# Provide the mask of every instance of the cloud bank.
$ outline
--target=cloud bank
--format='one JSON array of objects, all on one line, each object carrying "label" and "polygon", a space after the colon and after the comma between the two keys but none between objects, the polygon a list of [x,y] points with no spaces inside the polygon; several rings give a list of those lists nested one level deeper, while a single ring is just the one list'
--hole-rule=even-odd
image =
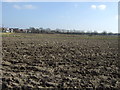
[{"label": "cloud bank", "polygon": [[100,5],[97,7],[101,10],[105,10],[106,9],[106,5]]},{"label": "cloud bank", "polygon": [[98,7],[95,5],[91,5],[91,8],[96,9]]},{"label": "cloud bank", "polygon": [[13,5],[13,8],[21,10],[19,9],[36,9],[36,7],[32,5],[21,5],[23,6],[17,5]]},{"label": "cloud bank", "polygon": [[105,5],[91,5],[91,8],[94,9],[105,10],[107,6]]}]

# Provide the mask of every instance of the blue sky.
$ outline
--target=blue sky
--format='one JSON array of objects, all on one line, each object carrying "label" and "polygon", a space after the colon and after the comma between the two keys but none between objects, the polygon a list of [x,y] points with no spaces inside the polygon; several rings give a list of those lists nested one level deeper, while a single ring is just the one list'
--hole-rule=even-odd
[{"label": "blue sky", "polygon": [[0,1],[0,26],[2,26],[2,3]]},{"label": "blue sky", "polygon": [[73,30],[74,29],[78,30],[91,31],[96,31],[100,32],[104,31],[111,32],[118,32],[118,17],[117,19],[118,13],[118,3],[116,2],[3,2],[2,5],[2,24],[6,27],[12,27],[25,28],[34,27],[39,28],[39,27],[55,29],[57,28],[64,29],[69,29]]}]

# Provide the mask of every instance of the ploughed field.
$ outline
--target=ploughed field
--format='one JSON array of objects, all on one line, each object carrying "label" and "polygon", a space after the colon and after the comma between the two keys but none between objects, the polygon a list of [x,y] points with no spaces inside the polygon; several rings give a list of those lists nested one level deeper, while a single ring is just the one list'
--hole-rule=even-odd
[{"label": "ploughed field", "polygon": [[53,34],[4,34],[2,40],[2,52],[3,50],[2,66],[3,78],[2,76],[3,83],[2,85],[3,89],[7,88],[19,88],[27,90],[27,88],[73,88],[82,89],[87,88],[92,89],[99,88],[120,89],[120,68],[118,60],[118,41],[117,36],[93,36],[73,35]]}]

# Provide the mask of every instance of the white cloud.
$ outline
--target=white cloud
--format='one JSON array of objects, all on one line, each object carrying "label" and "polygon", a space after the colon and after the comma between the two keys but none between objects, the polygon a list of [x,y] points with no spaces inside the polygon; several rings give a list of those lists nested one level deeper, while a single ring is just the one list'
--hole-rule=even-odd
[{"label": "white cloud", "polygon": [[17,9],[21,9],[22,8],[18,5],[13,5],[13,7]]},{"label": "white cloud", "polygon": [[105,5],[91,5],[91,8],[94,9],[105,10],[107,6]]},{"label": "white cloud", "polygon": [[36,7],[32,5],[21,5],[23,6],[18,5],[14,5],[12,6],[16,9],[35,9]]},{"label": "white cloud", "polygon": [[98,7],[95,5],[91,5],[91,8],[96,9]]},{"label": "white cloud", "polygon": [[32,5],[23,5],[23,8],[28,9],[35,9],[36,7]]},{"label": "white cloud", "polygon": [[105,10],[106,9],[106,5],[100,5],[97,7],[101,10]]}]

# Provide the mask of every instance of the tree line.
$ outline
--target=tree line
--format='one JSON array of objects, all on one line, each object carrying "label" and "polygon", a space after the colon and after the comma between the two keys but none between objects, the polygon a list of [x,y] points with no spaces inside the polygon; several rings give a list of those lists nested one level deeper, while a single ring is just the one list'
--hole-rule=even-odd
[{"label": "tree line", "polygon": [[45,29],[41,27],[39,28],[29,27],[31,28],[25,29],[13,28],[5,29],[7,28],[2,28],[2,32],[6,32],[7,29],[8,32],[21,33],[35,33],[48,34],[71,34],[84,35],[90,35],[88,36],[97,35],[120,35],[119,33],[115,33],[104,31],[100,33],[96,31],[91,32],[91,31],[84,32],[86,31],[82,30],[73,30],[59,29],[51,30],[53,29],[47,28]]}]

